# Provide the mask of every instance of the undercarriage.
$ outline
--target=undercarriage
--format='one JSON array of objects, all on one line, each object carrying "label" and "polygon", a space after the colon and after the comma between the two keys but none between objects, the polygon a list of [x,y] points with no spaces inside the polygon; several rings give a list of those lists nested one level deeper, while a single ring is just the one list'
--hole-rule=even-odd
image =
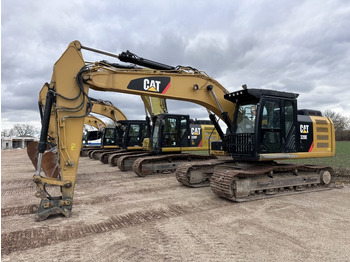
[{"label": "undercarriage", "polygon": [[179,164],[186,162],[190,162],[194,161],[196,162],[200,161],[204,163],[209,160],[216,158],[213,156],[181,153],[179,154],[169,154],[153,156],[142,157],[138,158],[134,161],[132,166],[133,170],[138,176],[143,177],[154,173],[169,172],[174,172],[177,168]]},{"label": "undercarriage", "polygon": [[275,162],[261,163],[247,163],[231,162],[220,160],[214,160],[203,163],[190,163],[182,164],[176,171],[176,178],[181,184],[192,187],[210,186],[213,192],[219,196],[236,202],[240,202],[253,200],[282,195],[286,195],[324,190],[328,189],[331,182],[331,178],[334,173],[331,167],[309,165],[287,164],[279,164]]}]

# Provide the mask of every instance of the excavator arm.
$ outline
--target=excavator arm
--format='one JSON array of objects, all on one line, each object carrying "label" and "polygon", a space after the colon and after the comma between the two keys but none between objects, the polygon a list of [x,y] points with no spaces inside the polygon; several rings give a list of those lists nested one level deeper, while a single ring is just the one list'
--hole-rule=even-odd
[{"label": "excavator arm", "polygon": [[[105,117],[111,120],[115,123],[119,120],[127,120],[127,118],[121,110],[108,101],[90,98],[91,102],[88,106],[91,113],[97,114]],[[55,121],[57,112],[55,108],[51,108],[50,113],[50,117],[52,120],[48,122],[47,141],[48,145],[44,148],[54,148],[57,144],[58,130],[57,121]],[[46,152],[44,158],[41,162],[42,162],[42,168],[47,177],[57,177],[58,174],[56,170],[56,156],[53,149],[53,151]],[[46,103],[47,95],[51,96],[54,101],[56,97],[55,92],[48,83],[45,83],[39,93],[38,103],[41,119],[43,122],[45,105]],[[27,153],[34,167],[37,169],[38,153],[38,142],[31,142],[27,148]],[[107,126],[104,122],[95,116],[91,115],[87,115],[84,119],[84,124],[90,125],[94,126],[99,129]]]},{"label": "excavator arm", "polygon": [[99,114],[108,118],[114,122],[116,122],[119,120],[127,120],[127,118],[123,112],[112,104],[113,103],[103,100],[98,100],[89,98],[91,99],[93,103],[92,104],[91,113]]},{"label": "excavator arm", "polygon": [[[38,187],[37,196],[41,198],[40,205],[36,214],[36,220],[46,219],[50,215],[59,213],[68,217],[71,213],[73,202],[74,189],[80,149],[82,145],[82,138],[84,119],[92,111],[89,106],[92,102],[88,95],[89,89],[110,92],[117,92],[143,96],[148,96],[192,102],[205,107],[210,113],[212,112],[224,121],[229,129],[232,125],[232,120],[235,104],[225,99],[224,95],[229,93],[224,87],[204,73],[189,67],[166,68],[161,64],[156,66],[150,65],[149,61],[141,61],[151,68],[129,68],[114,66],[100,62],[88,64],[84,61],[81,50],[85,49],[113,56],[119,59],[119,56],[82,46],[79,41],[73,41],[54,65],[52,77],[47,94],[42,124],[41,136],[38,148],[39,152],[38,164],[45,150],[50,122],[57,126],[57,142],[58,158],[60,175],[58,179],[41,176],[39,167],[34,176],[34,181]],[[52,197],[46,189],[46,185],[55,185],[61,187],[62,196]],[[134,62],[131,58],[128,62]],[[211,113],[211,119],[215,118]]]},{"label": "excavator arm", "polygon": [[98,129],[100,129],[107,126],[102,120],[92,115],[89,115],[85,117],[84,123],[85,125],[89,125]]},{"label": "excavator arm", "polygon": [[[127,120],[127,118],[123,112],[118,108],[108,101],[98,99],[90,98],[91,102],[91,105],[89,109],[90,112],[96,114],[106,117],[111,120],[115,123],[119,120]],[[39,98],[38,102],[41,119],[43,119],[44,109],[46,101],[47,94],[50,89],[50,92],[55,92],[50,88],[49,84],[45,83],[39,93]],[[87,115],[84,121],[84,124],[92,125],[99,129],[102,127],[106,127],[106,125],[103,121],[96,117],[92,115]],[[49,121],[48,137],[48,141],[52,141],[52,144],[56,144],[57,132],[57,121]],[[56,119],[56,111],[51,109],[52,119]]]}]

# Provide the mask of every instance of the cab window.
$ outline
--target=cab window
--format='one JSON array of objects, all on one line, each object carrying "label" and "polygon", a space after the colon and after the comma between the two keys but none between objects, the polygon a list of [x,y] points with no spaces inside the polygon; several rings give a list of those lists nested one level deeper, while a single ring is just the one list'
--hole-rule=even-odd
[{"label": "cab window", "polygon": [[238,108],[237,120],[236,133],[254,133],[255,126],[256,110],[256,104],[247,104],[245,105],[240,105]]}]

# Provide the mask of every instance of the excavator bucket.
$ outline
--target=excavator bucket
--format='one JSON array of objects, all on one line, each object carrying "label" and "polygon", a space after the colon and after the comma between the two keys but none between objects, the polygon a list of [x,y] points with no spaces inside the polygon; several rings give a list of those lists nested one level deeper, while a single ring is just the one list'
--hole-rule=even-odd
[{"label": "excavator bucket", "polygon": [[[42,163],[41,165],[42,169],[47,177],[57,178],[59,173],[58,170],[57,158],[56,153],[55,153],[51,151],[46,151],[43,155],[42,159]],[[29,143],[27,147],[27,154],[36,170],[37,166],[38,156],[38,142],[34,141],[34,142]]]},{"label": "excavator bucket", "polygon": [[49,151],[48,151],[44,153],[42,159],[42,163],[41,165],[44,172],[47,177],[57,178],[59,173],[58,171],[57,154],[53,152]]},{"label": "excavator bucket", "polygon": [[28,156],[32,163],[35,168],[36,168],[38,159],[38,142],[34,141],[34,142],[29,143],[27,147],[27,152]]}]

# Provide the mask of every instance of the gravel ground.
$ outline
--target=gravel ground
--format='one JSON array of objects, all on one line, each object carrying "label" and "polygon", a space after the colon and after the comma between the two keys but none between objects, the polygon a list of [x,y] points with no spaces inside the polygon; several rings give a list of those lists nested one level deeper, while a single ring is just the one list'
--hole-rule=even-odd
[{"label": "gravel ground", "polygon": [[121,172],[118,168],[109,166],[88,158],[81,158],[79,163],[72,216],[70,218],[56,217],[39,222],[34,222],[34,215],[29,212],[29,207],[33,204],[38,204],[39,200],[34,197],[35,185],[32,181],[34,169],[24,150],[2,150],[1,165],[1,235],[2,261],[36,261],[40,260],[53,261],[350,261],[350,184],[337,181],[333,189],[325,191],[279,197],[243,203],[235,203],[216,197],[209,188],[188,188],[179,184],[173,174],[159,174],[141,178],[130,172]]}]

